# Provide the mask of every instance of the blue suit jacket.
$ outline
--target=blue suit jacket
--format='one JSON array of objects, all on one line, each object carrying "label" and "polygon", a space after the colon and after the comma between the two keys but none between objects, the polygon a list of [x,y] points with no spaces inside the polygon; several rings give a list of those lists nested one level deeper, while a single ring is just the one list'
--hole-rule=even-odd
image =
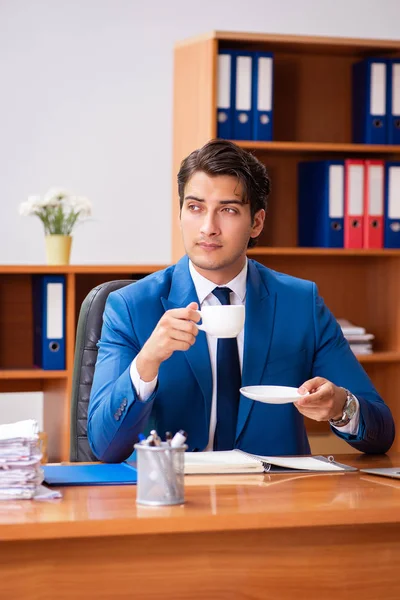
[{"label": "blue suit jacket", "polygon": [[[189,449],[204,449],[208,442],[212,392],[212,377],[206,335],[200,331],[193,346],[187,352],[176,352],[160,366],[157,388],[147,401],[139,401],[130,377],[130,365],[166,310],[187,305],[198,300],[188,266],[188,260],[185,256],[177,264],[110,294],[107,301],[88,413],[88,437],[93,452],[99,459],[112,462],[126,459],[132,452],[139,433],[155,427],[163,437],[165,431],[185,430],[188,434]],[[318,294],[316,284],[273,271],[249,259],[246,294],[246,312],[242,385],[272,384],[298,387],[309,378],[320,376],[348,389],[359,398],[361,413],[358,435],[336,433],[360,451],[378,453],[387,451],[394,440],[394,423],[389,409],[380,397],[343,336],[340,327]],[[238,417],[235,447],[251,453],[270,455],[308,454],[310,450],[302,416],[292,404],[268,405],[241,396]]]}]

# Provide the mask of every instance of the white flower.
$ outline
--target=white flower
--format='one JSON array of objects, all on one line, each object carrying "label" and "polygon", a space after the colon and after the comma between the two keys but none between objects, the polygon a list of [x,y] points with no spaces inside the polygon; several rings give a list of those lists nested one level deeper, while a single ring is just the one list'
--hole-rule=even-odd
[{"label": "white flower", "polygon": [[81,196],[69,196],[69,203],[74,212],[79,212],[81,217],[87,217],[91,216],[92,209],[92,205],[88,198]]},{"label": "white flower", "polygon": [[41,203],[41,206],[46,207],[53,207],[58,206],[61,201],[69,197],[70,193],[64,189],[58,188],[50,188],[45,194]]},{"label": "white flower", "polygon": [[22,202],[19,209],[19,213],[23,216],[30,216],[34,214],[35,214],[36,210],[40,209],[41,206],[40,201],[41,203],[40,196],[29,196],[27,202]]},{"label": "white flower", "polygon": [[22,202],[19,208],[19,214],[22,216],[31,216],[33,213],[32,205],[28,200],[27,202]]}]

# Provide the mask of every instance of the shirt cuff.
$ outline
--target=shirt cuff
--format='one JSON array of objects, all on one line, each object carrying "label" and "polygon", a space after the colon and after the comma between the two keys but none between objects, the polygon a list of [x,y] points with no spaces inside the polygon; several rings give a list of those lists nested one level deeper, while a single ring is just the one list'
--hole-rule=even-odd
[{"label": "shirt cuff", "polygon": [[332,425],[337,431],[344,433],[353,435],[357,435],[359,426],[360,412],[360,407],[358,399],[354,396],[355,400],[356,400],[357,406],[356,411],[354,415],[347,425],[340,427],[336,427]]},{"label": "shirt cuff", "polygon": [[158,376],[156,376],[153,380],[149,382],[145,382],[141,379],[136,366],[136,358],[131,362],[130,372],[130,376],[137,395],[139,400],[145,401],[151,396],[155,389],[157,384]]}]

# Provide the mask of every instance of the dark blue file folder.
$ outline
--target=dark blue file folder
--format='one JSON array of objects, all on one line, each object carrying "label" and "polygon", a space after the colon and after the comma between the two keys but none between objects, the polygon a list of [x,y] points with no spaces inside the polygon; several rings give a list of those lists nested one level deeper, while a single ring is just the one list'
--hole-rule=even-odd
[{"label": "dark blue file folder", "polygon": [[388,78],[387,95],[387,144],[397,145],[400,144],[400,59],[393,59],[388,61],[388,70],[387,74]]},{"label": "dark blue file folder", "polygon": [[220,50],[218,57],[217,116],[217,138],[233,139],[233,122],[235,74],[235,52],[230,50]]},{"label": "dark blue file folder", "polygon": [[65,370],[65,334],[66,328],[65,315],[66,288],[64,275],[39,275],[33,277],[32,285],[33,299],[34,345],[34,365],[45,370]]},{"label": "dark blue file folder", "polygon": [[385,188],[384,211],[384,248],[400,248],[400,161],[396,162],[386,161],[385,166]]},{"label": "dark blue file folder", "polygon": [[253,90],[252,96],[253,102],[253,139],[259,141],[271,141],[273,137],[273,54],[266,52],[255,52],[253,60],[253,82],[252,80]]},{"label": "dark blue file folder", "polygon": [[343,228],[344,224],[344,160],[300,162],[298,166],[298,245],[302,247],[314,247],[343,248],[344,240]]},{"label": "dark blue file folder", "polygon": [[353,65],[352,72],[352,117],[353,143],[378,144],[387,144],[387,103],[386,99],[387,93],[387,61],[379,58],[368,58]]}]

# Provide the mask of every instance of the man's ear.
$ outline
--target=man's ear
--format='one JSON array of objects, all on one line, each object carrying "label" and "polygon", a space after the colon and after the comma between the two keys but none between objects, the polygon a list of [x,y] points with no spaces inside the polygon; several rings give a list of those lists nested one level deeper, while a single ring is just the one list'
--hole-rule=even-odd
[{"label": "man's ear", "polygon": [[250,236],[252,238],[258,237],[262,231],[264,226],[266,213],[264,209],[261,209],[255,213],[253,220],[252,228]]}]

